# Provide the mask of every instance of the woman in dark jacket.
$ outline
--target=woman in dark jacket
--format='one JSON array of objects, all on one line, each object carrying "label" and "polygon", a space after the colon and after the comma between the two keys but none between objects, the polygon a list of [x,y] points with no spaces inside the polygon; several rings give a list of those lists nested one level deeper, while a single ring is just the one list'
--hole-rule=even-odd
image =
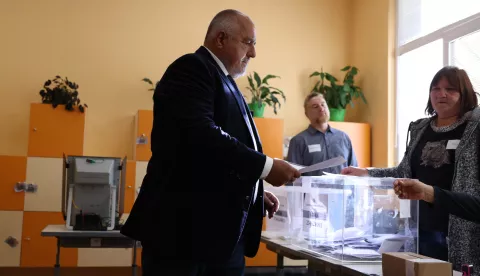
[{"label": "woman in dark jacket", "polygon": [[419,205],[419,253],[430,257],[452,262],[455,270],[460,270],[462,264],[471,264],[477,268],[474,275],[480,275],[480,214],[479,150],[480,146],[480,111],[476,94],[466,72],[455,67],[443,67],[434,77],[430,86],[430,95],[427,105],[426,111],[430,117],[412,122],[409,128],[411,138],[402,162],[397,167],[382,169],[367,169],[348,167],[341,172],[348,175],[401,178],[394,183],[395,192],[402,199],[420,200]]}]

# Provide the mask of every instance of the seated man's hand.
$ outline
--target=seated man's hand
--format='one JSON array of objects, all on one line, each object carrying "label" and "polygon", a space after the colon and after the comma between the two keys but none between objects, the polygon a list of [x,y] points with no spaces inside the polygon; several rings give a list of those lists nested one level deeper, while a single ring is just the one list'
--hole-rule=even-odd
[{"label": "seated man's hand", "polygon": [[276,187],[278,187],[294,181],[300,177],[300,172],[292,166],[287,162],[283,160],[278,159],[274,159],[272,167],[270,172],[265,179],[267,182]]},{"label": "seated man's hand", "polygon": [[272,193],[267,191],[264,191],[264,202],[265,208],[268,213],[268,217],[271,218],[272,218],[274,214],[278,211],[279,207],[279,201],[277,197]]}]

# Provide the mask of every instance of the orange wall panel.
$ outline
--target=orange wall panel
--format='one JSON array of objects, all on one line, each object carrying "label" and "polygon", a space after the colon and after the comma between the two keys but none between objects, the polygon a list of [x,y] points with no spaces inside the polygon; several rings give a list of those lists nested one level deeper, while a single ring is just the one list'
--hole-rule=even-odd
[{"label": "orange wall panel", "polygon": [[365,123],[341,122],[329,122],[330,126],[334,128],[338,129],[346,133],[350,137],[352,144],[353,149],[357,158],[359,166],[363,168],[371,166],[371,134],[370,125]]},{"label": "orange wall panel", "polygon": [[[61,213],[57,212],[24,212],[24,216],[22,233],[21,264],[22,267],[51,267],[55,264],[57,241],[57,239],[53,237],[42,237],[41,232],[47,225],[54,224],[64,224],[65,222]],[[78,251],[76,248],[61,248],[60,261],[60,266],[77,266]]]},{"label": "orange wall panel", "polygon": [[283,159],[283,144],[284,122],[282,119],[266,118],[253,118],[258,131],[262,144],[263,148],[263,152],[270,157],[275,158]]},{"label": "orange wall panel", "polygon": [[62,157],[64,152],[68,155],[83,155],[85,120],[85,113],[82,113],[76,109],[75,111],[66,111],[64,106],[59,106],[54,109],[51,105],[47,104],[32,103],[30,107],[30,119],[28,143],[28,156],[33,157]]},{"label": "orange wall panel", "polygon": [[[264,243],[260,243],[259,249],[256,256],[253,258],[245,258],[246,262],[246,266],[275,266],[276,264],[276,254],[273,252],[267,249],[265,244]],[[266,220],[269,219],[264,217],[263,221],[262,230],[266,230]]]},{"label": "orange wall panel", "polygon": [[[262,144],[264,154],[272,158],[276,158],[283,159],[283,144],[284,122],[282,119],[270,118],[253,118],[258,131]],[[266,249],[265,244],[261,243],[257,255],[253,258],[246,258],[246,266],[276,266],[276,254]],[[265,230],[266,226],[266,218],[264,218],[262,229]]]},{"label": "orange wall panel", "polygon": [[[151,144],[150,137],[152,129],[153,121],[153,111],[149,110],[138,110],[136,119],[135,132],[136,133],[134,141],[135,145],[134,146],[134,159],[138,161],[148,161],[151,156]],[[146,144],[137,144],[136,142],[137,138],[141,137],[143,135],[148,139]]]},{"label": "orange wall panel", "polygon": [[12,211],[16,210],[20,211],[24,209],[25,193],[23,192],[14,192],[14,186],[17,182],[21,182],[26,181],[26,172],[27,158],[19,156],[0,156],[0,210],[7,210]]},{"label": "orange wall panel", "polygon": [[136,166],[136,162],[132,160],[128,160],[127,163],[126,175],[125,188],[124,209],[124,213],[130,213],[134,203],[135,197],[135,180]]}]

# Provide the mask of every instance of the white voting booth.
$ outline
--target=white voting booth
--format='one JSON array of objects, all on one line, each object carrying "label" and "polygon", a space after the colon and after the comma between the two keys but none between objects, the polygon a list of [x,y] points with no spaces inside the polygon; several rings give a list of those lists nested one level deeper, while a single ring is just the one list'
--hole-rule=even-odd
[{"label": "white voting booth", "polygon": [[267,221],[267,232],[277,238],[283,239],[302,250],[311,253],[329,257],[342,262],[381,262],[381,254],[385,252],[409,252],[418,253],[418,201],[400,200],[395,194],[393,188],[394,178],[378,178],[349,176],[328,174],[321,176],[304,176],[296,180],[293,184],[277,188],[269,186],[268,190],[272,192],[279,198],[280,208],[273,218]]}]

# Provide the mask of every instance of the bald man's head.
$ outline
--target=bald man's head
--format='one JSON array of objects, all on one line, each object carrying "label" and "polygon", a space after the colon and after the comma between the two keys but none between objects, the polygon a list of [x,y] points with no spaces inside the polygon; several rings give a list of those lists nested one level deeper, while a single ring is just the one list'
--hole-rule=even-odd
[{"label": "bald man's head", "polygon": [[249,59],[256,57],[255,46],[256,40],[255,27],[251,19],[240,11],[228,9],[220,12],[213,18],[209,26],[205,37],[204,46],[214,53],[222,62],[231,76],[235,78],[244,75]]},{"label": "bald man's head", "polygon": [[231,9],[227,9],[222,11],[215,15],[215,16],[210,23],[205,38],[205,42],[212,39],[215,39],[217,33],[223,31],[230,33],[236,31],[239,26],[239,21],[241,17],[250,19],[247,16],[239,11]]}]

